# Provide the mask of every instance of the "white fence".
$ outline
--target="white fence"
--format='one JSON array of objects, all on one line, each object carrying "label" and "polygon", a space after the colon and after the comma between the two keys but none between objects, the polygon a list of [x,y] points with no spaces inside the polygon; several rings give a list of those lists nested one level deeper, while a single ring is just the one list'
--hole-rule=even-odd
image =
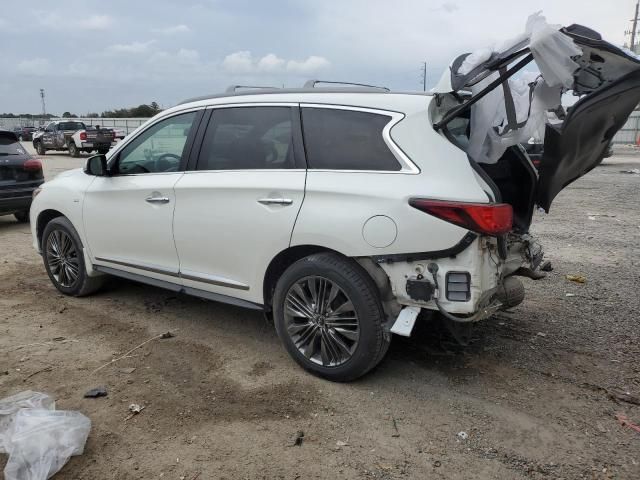
[{"label": "white fence", "polygon": [[[87,125],[98,125],[109,128],[116,128],[123,129],[127,135],[149,119],[147,118],[74,118],[69,120],[81,121]],[[33,126],[35,127],[44,126],[51,121],[56,120],[67,120],[60,118],[53,118],[49,120],[45,119],[31,118],[23,118],[25,117],[16,118],[0,117],[0,128],[12,130],[16,127],[25,126]]]},{"label": "white fence", "polygon": [[640,135],[640,110],[635,110],[628,119],[622,129],[614,136],[613,143],[616,144],[636,144]]}]

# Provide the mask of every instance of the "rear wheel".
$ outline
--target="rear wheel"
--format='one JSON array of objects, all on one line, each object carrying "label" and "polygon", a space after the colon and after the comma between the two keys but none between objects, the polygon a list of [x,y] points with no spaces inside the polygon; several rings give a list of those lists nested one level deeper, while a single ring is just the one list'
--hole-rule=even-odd
[{"label": "rear wheel", "polygon": [[44,230],[42,238],[42,254],[46,270],[51,281],[58,290],[66,295],[81,296],[88,295],[99,289],[103,283],[103,277],[89,277],[86,270],[82,243],[75,229],[69,220],[64,217],[56,217],[47,224]]},{"label": "rear wheel", "polygon": [[98,153],[103,155],[107,153],[108,153],[109,149],[110,148],[101,148],[103,149],[98,149]]},{"label": "rear wheel", "polygon": [[323,253],[309,256],[291,265],[278,281],[274,295],[274,320],[278,334],[292,358],[305,369],[317,375],[333,381],[351,381],[367,373],[382,359],[390,341],[390,334],[383,329],[384,315],[376,286],[366,272],[356,262],[333,253]]},{"label": "rear wheel", "polygon": [[70,142],[68,146],[70,156],[75,157],[79,157],[80,153],[79,149],[78,148],[75,144],[74,142]]},{"label": "rear wheel", "polygon": [[29,222],[29,212],[30,211],[26,210],[25,211],[21,211],[14,213],[14,216],[18,222],[23,223]]},{"label": "rear wheel", "polygon": [[46,154],[46,150],[42,142],[41,141],[37,141],[35,146],[37,154],[40,155],[44,155]]}]

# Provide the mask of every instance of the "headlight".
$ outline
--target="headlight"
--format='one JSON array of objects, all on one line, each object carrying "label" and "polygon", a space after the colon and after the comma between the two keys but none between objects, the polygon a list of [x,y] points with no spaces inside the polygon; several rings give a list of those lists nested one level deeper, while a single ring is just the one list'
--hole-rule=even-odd
[{"label": "headlight", "polygon": [[43,190],[41,189],[43,188],[39,187],[35,189],[34,189],[32,193],[32,198],[35,199],[35,197]]}]

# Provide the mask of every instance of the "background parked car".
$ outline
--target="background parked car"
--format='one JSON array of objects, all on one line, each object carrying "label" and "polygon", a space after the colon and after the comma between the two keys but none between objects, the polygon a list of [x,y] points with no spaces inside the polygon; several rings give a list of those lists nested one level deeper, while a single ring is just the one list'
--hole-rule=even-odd
[{"label": "background parked car", "polygon": [[14,215],[19,222],[27,222],[29,218],[29,209],[31,205],[33,193],[44,181],[41,162],[30,155],[22,146],[15,132],[0,129],[0,215]]},{"label": "background parked car", "polygon": [[31,126],[24,126],[22,127],[18,127],[14,128],[14,132],[18,137],[20,141],[31,141],[34,133],[36,130],[36,128]]},{"label": "background parked car", "polygon": [[68,150],[70,155],[74,157],[78,157],[81,151],[88,153],[96,150],[100,153],[106,153],[112,145],[114,141],[114,130],[101,128],[99,125],[87,127],[84,123],[79,121],[66,120],[64,121],[51,121],[43,131],[38,131],[33,137],[33,145],[39,155],[45,155],[47,150]]}]

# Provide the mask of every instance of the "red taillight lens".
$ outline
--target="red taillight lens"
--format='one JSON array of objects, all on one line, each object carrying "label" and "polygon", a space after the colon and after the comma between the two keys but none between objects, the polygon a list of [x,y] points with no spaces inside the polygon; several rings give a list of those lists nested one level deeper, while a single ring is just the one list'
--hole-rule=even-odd
[{"label": "red taillight lens", "polygon": [[80,140],[84,140],[83,141],[87,139],[87,135],[86,132],[80,132],[79,136]]},{"label": "red taillight lens", "polygon": [[513,211],[510,204],[483,204],[434,200],[414,198],[409,201],[410,205],[417,209],[446,221],[479,233],[494,236],[505,234],[512,229],[513,217]]},{"label": "red taillight lens", "polygon": [[30,172],[41,171],[42,169],[42,165],[40,161],[35,159],[31,159],[26,161],[23,163],[23,169]]}]

